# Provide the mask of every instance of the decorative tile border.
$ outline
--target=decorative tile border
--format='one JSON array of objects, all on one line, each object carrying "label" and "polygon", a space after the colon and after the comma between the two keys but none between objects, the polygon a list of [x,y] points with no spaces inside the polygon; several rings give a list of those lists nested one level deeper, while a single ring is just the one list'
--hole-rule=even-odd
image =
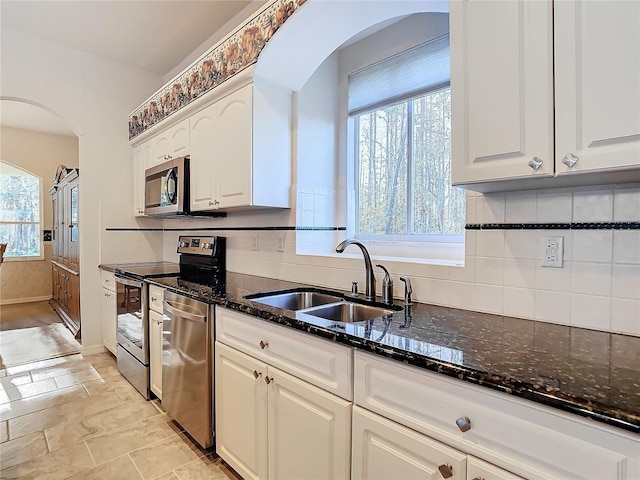
[{"label": "decorative tile border", "polygon": [[640,230],[640,222],[593,222],[591,223],[546,223],[502,224],[497,223],[487,224],[467,224],[464,229],[471,230],[559,230],[557,229],[566,230]]},{"label": "decorative tile border", "polygon": [[274,34],[282,25],[307,0],[275,0],[220,42],[201,58],[162,88],[129,115],[129,141],[154,125],[167,118],[204,94],[245,69],[256,62],[261,51]]}]

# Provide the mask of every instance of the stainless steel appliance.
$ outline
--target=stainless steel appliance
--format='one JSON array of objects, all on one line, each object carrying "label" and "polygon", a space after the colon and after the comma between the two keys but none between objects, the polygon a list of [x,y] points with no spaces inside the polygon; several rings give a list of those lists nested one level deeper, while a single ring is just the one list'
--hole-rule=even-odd
[{"label": "stainless steel appliance", "polygon": [[150,264],[141,264],[119,268],[115,272],[117,300],[116,338],[117,342],[117,364],[120,372],[146,399],[150,398],[149,376],[148,317],[148,286],[143,279],[174,275],[179,272],[179,265],[174,263],[159,262]]},{"label": "stainless steel appliance", "polygon": [[162,163],[145,171],[145,214],[150,215],[183,215],[188,212],[189,170],[189,159],[186,157],[179,157]]},{"label": "stainless steel appliance", "polygon": [[[165,293],[163,305],[162,400],[163,409],[181,425],[202,447],[207,448],[213,446],[214,406],[213,350],[214,340],[214,306],[168,289]],[[178,248],[180,255],[180,275],[176,280],[178,286],[190,292],[197,291],[220,294],[224,293],[226,266],[225,237],[193,237],[179,236]]]}]

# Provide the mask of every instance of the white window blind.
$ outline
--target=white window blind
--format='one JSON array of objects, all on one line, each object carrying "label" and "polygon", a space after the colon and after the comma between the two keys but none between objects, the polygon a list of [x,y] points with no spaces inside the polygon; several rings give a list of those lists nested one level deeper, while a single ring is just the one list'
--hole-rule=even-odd
[{"label": "white window blind", "polygon": [[381,61],[351,74],[348,79],[348,107],[349,115],[355,116],[378,108],[381,106],[396,103],[447,86],[450,81],[449,35],[445,35]]}]

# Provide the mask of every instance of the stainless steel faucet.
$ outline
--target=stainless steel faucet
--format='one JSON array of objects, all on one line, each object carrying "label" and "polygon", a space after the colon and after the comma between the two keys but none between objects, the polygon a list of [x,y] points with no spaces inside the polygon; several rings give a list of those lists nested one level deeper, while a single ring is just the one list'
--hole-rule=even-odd
[{"label": "stainless steel faucet", "polygon": [[376,294],[375,279],[372,263],[369,253],[364,244],[355,239],[347,239],[339,244],[336,248],[336,253],[342,253],[347,246],[354,244],[360,248],[363,254],[365,263],[366,275],[365,295],[365,299],[371,301],[375,301]]}]

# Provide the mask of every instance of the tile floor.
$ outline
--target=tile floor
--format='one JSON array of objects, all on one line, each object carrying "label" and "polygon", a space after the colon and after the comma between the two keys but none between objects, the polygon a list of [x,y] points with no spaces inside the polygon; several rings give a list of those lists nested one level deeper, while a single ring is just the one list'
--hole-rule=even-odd
[{"label": "tile floor", "polygon": [[108,353],[89,356],[74,354],[11,367],[0,370],[0,479],[36,479],[40,480],[73,479],[137,480],[142,479],[179,480],[213,479],[236,480],[240,478],[212,452],[201,449],[162,410],[157,400],[148,402],[119,374],[114,357]]}]

